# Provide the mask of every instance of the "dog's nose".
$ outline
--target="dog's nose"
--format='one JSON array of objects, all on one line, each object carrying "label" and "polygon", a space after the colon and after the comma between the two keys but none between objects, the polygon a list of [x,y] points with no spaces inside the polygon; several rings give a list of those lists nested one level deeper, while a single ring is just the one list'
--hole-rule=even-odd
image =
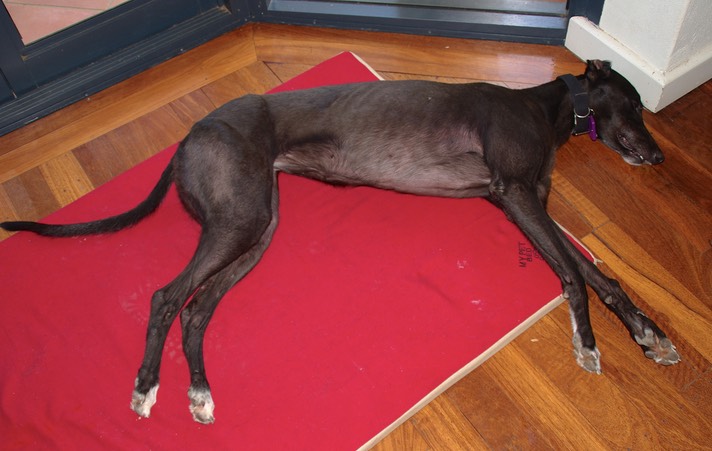
[{"label": "dog's nose", "polygon": [[662,152],[657,152],[652,156],[651,160],[651,164],[655,165],[658,164],[662,163],[665,159],[665,158]]}]

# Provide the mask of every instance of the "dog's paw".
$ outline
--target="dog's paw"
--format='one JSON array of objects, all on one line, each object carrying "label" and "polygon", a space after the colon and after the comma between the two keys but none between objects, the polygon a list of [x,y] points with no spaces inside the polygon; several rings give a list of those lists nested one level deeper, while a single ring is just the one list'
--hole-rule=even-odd
[{"label": "dog's paw", "polygon": [[191,387],[188,391],[188,396],[190,400],[190,404],[189,408],[194,420],[195,421],[204,424],[211,424],[215,421],[213,413],[215,406],[209,389],[195,389]]},{"label": "dog's paw", "polygon": [[597,374],[601,374],[600,353],[597,347],[589,348],[582,345],[581,337],[576,333],[574,333],[573,340],[573,351],[577,364],[586,371]]},{"label": "dog's paw", "polygon": [[681,359],[673,343],[666,337],[659,338],[651,329],[646,328],[642,337],[634,336],[635,340],[644,350],[645,356],[653,360],[657,363],[663,365],[672,365],[678,363]]},{"label": "dog's paw", "polygon": [[577,364],[586,371],[597,374],[601,374],[600,355],[600,351],[596,348],[590,349],[582,347],[574,350],[574,356],[575,354]]},{"label": "dog's paw", "polygon": [[131,405],[131,409],[141,417],[145,418],[149,418],[151,409],[157,400],[157,392],[159,387],[158,383],[147,392],[144,394],[140,393],[136,390],[133,391]]}]

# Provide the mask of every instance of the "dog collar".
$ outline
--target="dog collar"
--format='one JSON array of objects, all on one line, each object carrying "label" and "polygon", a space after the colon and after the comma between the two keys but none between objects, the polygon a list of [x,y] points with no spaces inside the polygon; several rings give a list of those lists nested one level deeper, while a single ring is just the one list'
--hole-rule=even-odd
[{"label": "dog collar", "polygon": [[574,126],[572,134],[576,136],[581,134],[588,133],[590,138],[595,141],[597,138],[596,126],[594,116],[594,112],[589,106],[589,99],[588,94],[582,86],[578,79],[574,76],[570,74],[567,74],[557,77],[565,82],[569,90],[574,106]]}]

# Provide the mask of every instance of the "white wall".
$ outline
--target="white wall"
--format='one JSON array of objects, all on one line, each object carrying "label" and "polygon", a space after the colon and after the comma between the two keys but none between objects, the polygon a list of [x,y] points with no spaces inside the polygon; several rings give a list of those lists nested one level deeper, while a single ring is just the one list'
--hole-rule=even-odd
[{"label": "white wall", "polygon": [[582,17],[573,18],[570,22],[565,46],[582,59],[607,59],[613,61],[613,68],[628,78],[638,89],[646,107],[653,111],[658,111],[712,77],[712,0],[605,0],[599,27]]}]

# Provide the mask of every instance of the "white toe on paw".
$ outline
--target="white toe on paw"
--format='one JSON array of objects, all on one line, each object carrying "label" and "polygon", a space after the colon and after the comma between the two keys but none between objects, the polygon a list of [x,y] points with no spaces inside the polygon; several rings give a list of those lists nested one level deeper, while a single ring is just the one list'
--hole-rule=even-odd
[{"label": "white toe on paw", "polygon": [[581,343],[581,339],[576,333],[573,338],[574,354],[577,364],[582,368],[589,372],[597,374],[601,374],[600,357],[600,353],[596,346],[592,349],[584,347]]},{"label": "white toe on paw", "polygon": [[210,391],[206,389],[196,389],[190,388],[188,392],[188,396],[191,402],[189,408],[194,420],[197,422],[204,424],[212,424],[215,420],[213,414],[215,407]]},{"label": "white toe on paw", "polygon": [[133,395],[132,393],[131,409],[140,416],[145,418],[149,418],[151,409],[157,400],[157,393],[159,386],[158,384],[149,390],[147,394],[142,394],[134,390]]},{"label": "white toe on paw", "polygon": [[600,353],[596,347],[592,350],[586,348],[582,348],[575,351],[576,360],[579,366],[589,372],[597,374],[601,374],[600,357]]}]

